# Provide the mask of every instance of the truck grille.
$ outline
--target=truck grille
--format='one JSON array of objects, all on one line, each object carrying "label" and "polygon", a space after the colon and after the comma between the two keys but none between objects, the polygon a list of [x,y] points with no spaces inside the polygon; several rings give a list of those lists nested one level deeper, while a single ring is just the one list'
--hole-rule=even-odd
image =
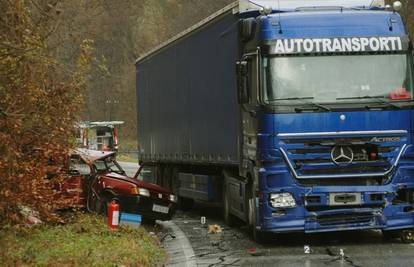
[{"label": "truck grille", "polygon": [[372,213],[373,212],[365,212],[359,213],[349,212],[351,213],[330,214],[318,215],[316,218],[319,224],[323,226],[340,225],[358,223],[366,223],[370,222],[373,218],[374,217]]},{"label": "truck grille", "polygon": [[[345,178],[359,176],[365,176],[370,179],[385,173],[390,170],[397,160],[400,153],[404,145],[407,141],[407,133],[403,131],[387,131],[387,134],[383,134],[379,131],[373,134],[361,132],[357,134],[347,134],[346,132],[335,134],[327,133],[326,136],[322,133],[306,137],[295,134],[291,136],[288,134],[278,135],[278,142],[281,148],[294,171],[299,178],[316,179],[328,176]],[[347,154],[352,153],[352,161],[344,157],[348,162],[335,162],[333,159],[334,149],[340,152],[341,147]],[[383,177],[385,181],[387,177]]]}]

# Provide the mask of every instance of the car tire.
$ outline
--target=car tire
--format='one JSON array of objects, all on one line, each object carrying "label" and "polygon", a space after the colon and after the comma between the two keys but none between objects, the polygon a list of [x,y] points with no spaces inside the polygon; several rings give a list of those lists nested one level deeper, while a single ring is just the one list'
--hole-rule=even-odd
[{"label": "car tire", "polygon": [[106,200],[101,199],[97,201],[97,206],[96,210],[99,215],[109,216],[108,215],[108,208],[110,201],[106,201]]},{"label": "car tire", "polygon": [[94,212],[98,211],[96,209],[97,198],[94,192],[91,191],[93,190],[89,190],[87,195],[86,204],[86,208],[88,212]]}]

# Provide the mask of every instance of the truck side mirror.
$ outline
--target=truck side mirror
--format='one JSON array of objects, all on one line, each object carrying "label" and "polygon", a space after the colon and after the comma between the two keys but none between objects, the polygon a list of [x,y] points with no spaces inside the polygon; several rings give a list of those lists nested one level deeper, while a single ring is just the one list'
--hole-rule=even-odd
[{"label": "truck side mirror", "polygon": [[248,68],[248,61],[239,61],[236,63],[237,79],[238,99],[239,104],[244,104],[249,102],[249,89]]},{"label": "truck side mirror", "polygon": [[248,18],[240,20],[239,25],[239,29],[240,35],[243,41],[246,42],[250,41],[254,36],[255,35],[256,27],[256,19],[254,18]]}]

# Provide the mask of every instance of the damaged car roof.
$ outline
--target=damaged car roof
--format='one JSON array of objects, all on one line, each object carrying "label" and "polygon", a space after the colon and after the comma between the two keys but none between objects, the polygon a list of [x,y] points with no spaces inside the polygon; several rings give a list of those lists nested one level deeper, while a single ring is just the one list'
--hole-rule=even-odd
[{"label": "damaged car roof", "polygon": [[88,162],[93,162],[97,160],[111,156],[115,154],[117,152],[111,151],[99,151],[81,148],[77,148],[73,150],[74,153],[79,155],[83,159]]}]

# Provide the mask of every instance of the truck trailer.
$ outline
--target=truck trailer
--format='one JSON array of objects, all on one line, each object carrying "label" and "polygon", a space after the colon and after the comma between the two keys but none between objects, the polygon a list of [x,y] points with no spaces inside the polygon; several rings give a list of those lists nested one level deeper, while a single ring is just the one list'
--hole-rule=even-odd
[{"label": "truck trailer", "polygon": [[240,219],[250,226],[253,238],[259,241],[267,233],[303,232],[307,233],[372,229],[382,230],[385,237],[401,237],[409,241],[414,224],[413,69],[413,50],[405,23],[399,13],[402,4],[397,1],[390,7],[381,0],[329,0],[309,1],[289,0],[241,0],[233,3],[140,57],[136,62],[137,115],[140,164],[155,166],[158,184],[168,187],[178,196],[182,208],[190,208],[193,200],[221,205],[226,223],[230,224]]}]

